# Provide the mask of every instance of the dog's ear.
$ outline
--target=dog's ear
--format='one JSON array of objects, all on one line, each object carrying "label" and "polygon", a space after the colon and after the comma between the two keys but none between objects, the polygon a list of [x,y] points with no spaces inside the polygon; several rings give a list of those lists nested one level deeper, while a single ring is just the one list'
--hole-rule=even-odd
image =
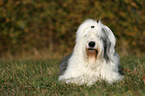
[{"label": "dog's ear", "polygon": [[114,34],[113,33],[107,26],[103,25],[102,30],[103,41],[104,47],[104,57],[107,62],[111,60],[113,59],[111,59],[115,51],[114,48],[116,40]]}]

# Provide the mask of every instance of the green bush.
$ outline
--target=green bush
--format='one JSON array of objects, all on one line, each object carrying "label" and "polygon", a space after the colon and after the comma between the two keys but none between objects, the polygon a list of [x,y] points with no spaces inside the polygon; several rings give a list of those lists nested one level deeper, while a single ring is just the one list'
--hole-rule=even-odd
[{"label": "green bush", "polygon": [[[134,53],[139,53],[145,51],[145,43],[144,45],[145,37],[145,32],[144,28],[145,24],[145,9],[143,0],[111,0],[107,2],[104,0],[48,0],[0,0],[0,24],[1,22],[0,31],[0,48],[1,52],[5,52],[9,50],[14,53],[17,51],[25,50],[29,50],[31,48],[38,48],[36,49],[48,48],[54,51],[58,49],[64,51],[68,50],[74,46],[75,40],[75,33],[77,29],[81,22],[88,18],[96,19],[97,20],[101,19],[104,24],[111,28],[117,38],[117,47],[121,52]],[[129,50],[132,48],[134,50]]]}]

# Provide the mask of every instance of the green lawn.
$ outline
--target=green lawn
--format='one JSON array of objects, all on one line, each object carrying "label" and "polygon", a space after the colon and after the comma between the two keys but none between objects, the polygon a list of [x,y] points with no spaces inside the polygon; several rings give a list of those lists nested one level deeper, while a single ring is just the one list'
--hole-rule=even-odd
[{"label": "green lawn", "polygon": [[67,84],[61,83],[57,81],[58,77],[58,69],[59,61],[61,60],[24,60],[14,61],[8,62],[0,61],[0,93],[2,96],[7,95],[27,95],[48,95],[48,96],[52,95],[56,95],[77,96],[84,96],[82,95],[89,96],[100,96],[104,95],[104,96],[108,95],[113,96],[145,96],[145,88],[144,90],[145,85],[143,81],[143,76],[145,76],[145,57],[140,58],[134,57],[123,57],[122,59],[121,57],[121,62],[126,71],[125,72],[125,79],[120,82],[112,84],[114,85],[109,85],[105,82],[98,82],[94,85],[92,87],[88,87],[84,85],[80,86],[73,84]]}]

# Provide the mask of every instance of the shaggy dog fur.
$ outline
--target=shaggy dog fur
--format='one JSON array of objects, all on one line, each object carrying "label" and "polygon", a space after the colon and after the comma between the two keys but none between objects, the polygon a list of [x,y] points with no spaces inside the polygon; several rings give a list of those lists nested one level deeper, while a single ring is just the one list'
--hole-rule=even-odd
[{"label": "shaggy dog fur", "polygon": [[63,81],[67,83],[71,83],[80,84],[78,85],[86,84],[89,86],[95,84],[96,81],[99,81],[104,80],[111,84],[116,81],[121,80],[122,80],[124,76],[122,75],[120,70],[119,67],[120,62],[119,61],[119,56],[115,51],[114,47],[115,47],[116,40],[114,35],[110,29],[106,26],[101,23],[100,20],[97,24],[97,21],[91,19],[87,19],[89,20],[84,21],[79,27],[76,33],[76,44],[74,48],[74,50],[72,54],[64,58],[62,62],[59,67],[60,67],[60,72],[59,81]]}]

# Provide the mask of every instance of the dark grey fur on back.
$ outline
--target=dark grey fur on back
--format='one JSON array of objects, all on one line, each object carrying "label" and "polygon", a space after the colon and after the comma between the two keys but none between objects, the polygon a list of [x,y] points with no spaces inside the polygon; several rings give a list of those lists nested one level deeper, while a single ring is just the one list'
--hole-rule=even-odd
[{"label": "dark grey fur on back", "polygon": [[62,60],[60,65],[59,66],[59,75],[62,75],[65,71],[67,69],[68,63],[69,58],[70,60],[71,55],[71,54],[67,56]]}]

